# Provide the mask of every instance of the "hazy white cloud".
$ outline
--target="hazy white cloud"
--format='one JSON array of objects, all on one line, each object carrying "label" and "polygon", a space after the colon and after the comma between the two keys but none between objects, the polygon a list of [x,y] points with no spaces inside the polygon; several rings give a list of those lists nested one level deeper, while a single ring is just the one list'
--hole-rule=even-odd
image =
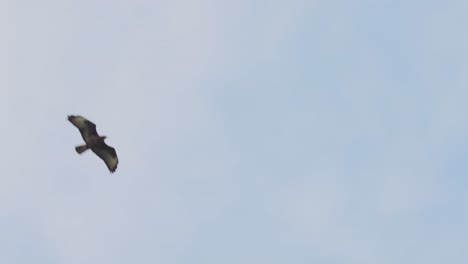
[{"label": "hazy white cloud", "polygon": [[[457,202],[466,198],[456,187],[465,181],[450,174],[464,175],[465,167],[457,161],[467,153],[461,150],[467,130],[464,101],[466,43],[460,28],[464,3],[425,5],[423,13],[414,3],[348,3],[344,1],[304,1],[256,3],[247,1],[138,1],[50,1],[38,3],[5,1],[0,3],[1,57],[0,117],[4,125],[0,169],[0,216],[3,235],[12,243],[0,243],[0,260],[6,263],[114,263],[145,262],[184,263],[191,262],[218,263],[261,262],[382,263],[429,262],[455,256],[454,263],[467,259],[462,249],[466,209]],[[91,153],[78,156],[72,148],[81,141],[78,131],[66,121],[66,114],[80,114],[91,119],[117,150],[121,161],[117,173],[110,175],[100,160]]]}]

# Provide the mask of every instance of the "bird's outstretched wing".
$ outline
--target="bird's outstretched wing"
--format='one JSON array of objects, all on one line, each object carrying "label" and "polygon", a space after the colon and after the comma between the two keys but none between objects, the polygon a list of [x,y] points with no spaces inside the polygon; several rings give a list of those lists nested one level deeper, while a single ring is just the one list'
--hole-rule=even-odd
[{"label": "bird's outstretched wing", "polygon": [[96,130],[96,125],[90,121],[80,116],[76,116],[70,115],[69,117],[68,115],[68,120],[76,127],[78,128],[85,142],[87,142],[87,139],[91,137],[99,136]]},{"label": "bird's outstretched wing", "polygon": [[92,148],[92,151],[104,161],[111,173],[115,172],[116,169],[118,164],[118,158],[116,152],[114,148],[109,146],[103,142],[100,144]]}]

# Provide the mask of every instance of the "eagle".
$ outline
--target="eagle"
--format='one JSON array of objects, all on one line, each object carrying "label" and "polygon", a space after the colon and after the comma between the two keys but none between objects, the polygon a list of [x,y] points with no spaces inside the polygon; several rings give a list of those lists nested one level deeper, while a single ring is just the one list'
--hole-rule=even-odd
[{"label": "eagle", "polygon": [[79,116],[69,115],[68,119],[74,126],[78,128],[81,134],[84,141],[85,141],[85,145],[77,146],[75,149],[78,154],[81,154],[87,150],[90,149],[99,157],[104,161],[108,168],[111,173],[115,172],[118,164],[118,158],[115,149],[104,142],[106,136],[101,136],[97,133],[95,124],[83,117]]}]

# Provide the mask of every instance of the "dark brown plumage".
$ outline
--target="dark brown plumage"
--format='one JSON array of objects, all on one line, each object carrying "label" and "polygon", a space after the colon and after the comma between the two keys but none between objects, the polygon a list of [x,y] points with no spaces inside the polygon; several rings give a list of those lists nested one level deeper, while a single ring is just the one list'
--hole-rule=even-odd
[{"label": "dark brown plumage", "polygon": [[75,116],[71,115],[67,118],[74,126],[78,128],[86,145],[78,146],[74,149],[80,154],[89,149],[90,149],[99,157],[104,161],[108,168],[111,173],[115,172],[118,164],[118,158],[116,152],[114,148],[107,145],[104,141],[106,137],[104,136],[99,136],[96,130],[96,125],[88,120],[80,116]]}]

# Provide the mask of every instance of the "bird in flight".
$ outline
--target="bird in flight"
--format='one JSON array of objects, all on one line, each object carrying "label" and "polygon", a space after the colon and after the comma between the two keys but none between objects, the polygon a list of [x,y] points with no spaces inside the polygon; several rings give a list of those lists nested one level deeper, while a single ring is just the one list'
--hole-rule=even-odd
[{"label": "bird in flight", "polygon": [[75,149],[78,154],[82,154],[86,150],[90,149],[99,157],[104,161],[108,168],[111,173],[115,172],[118,164],[118,158],[116,152],[114,148],[107,145],[104,141],[107,136],[101,136],[97,133],[96,129],[96,125],[90,121],[80,116],[75,116],[71,115],[67,118],[74,126],[78,128],[81,134],[84,141],[85,141],[85,145],[77,146]]}]

